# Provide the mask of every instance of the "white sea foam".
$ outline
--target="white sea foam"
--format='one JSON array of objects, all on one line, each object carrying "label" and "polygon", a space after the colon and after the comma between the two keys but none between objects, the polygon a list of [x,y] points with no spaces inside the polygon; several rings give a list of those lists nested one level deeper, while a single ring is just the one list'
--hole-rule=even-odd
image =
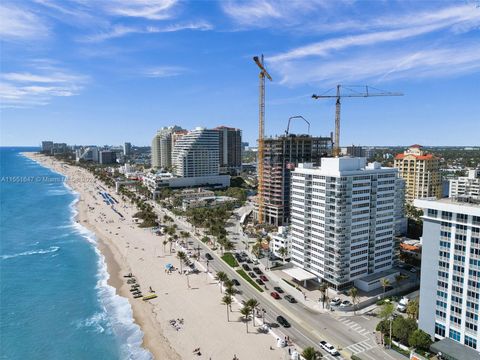
[{"label": "white sea foam", "polygon": [[3,260],[23,256],[35,255],[40,254],[45,254],[52,253],[57,251],[61,248],[56,246],[51,246],[50,248],[46,249],[42,249],[27,251],[21,253],[5,255],[1,255],[0,258],[1,259]]},{"label": "white sea foam", "polygon": [[70,192],[66,190],[56,189],[51,189],[47,191],[47,194],[50,195],[57,196],[61,195],[65,195],[70,194]]}]

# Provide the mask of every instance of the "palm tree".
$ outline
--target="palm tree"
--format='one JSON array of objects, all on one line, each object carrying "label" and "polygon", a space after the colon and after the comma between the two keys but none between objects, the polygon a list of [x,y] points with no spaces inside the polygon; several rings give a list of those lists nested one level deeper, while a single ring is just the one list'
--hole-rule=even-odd
[{"label": "palm tree", "polygon": [[288,254],[288,249],[285,247],[280,247],[278,250],[278,252],[282,258],[282,261],[284,265],[285,263],[285,259]]},{"label": "palm tree", "polygon": [[308,347],[304,349],[301,355],[306,360],[315,360],[319,359],[318,352],[312,347]]},{"label": "palm tree", "polygon": [[354,310],[354,314],[356,315],[356,306],[358,299],[358,290],[356,287],[352,287],[349,291],[349,295],[351,298]]},{"label": "palm tree", "polygon": [[172,236],[169,236],[168,240],[169,246],[169,251],[171,255],[172,252],[172,248],[174,240]]},{"label": "palm tree", "polygon": [[256,242],[252,247],[252,252],[256,257],[257,258],[258,258],[260,254],[261,244],[260,242]]},{"label": "palm tree", "polygon": [[222,284],[226,282],[228,279],[228,277],[226,273],[222,271],[218,271],[215,278],[219,283],[220,285],[220,290],[222,294]]},{"label": "palm tree", "polygon": [[183,264],[187,258],[187,257],[186,253],[182,251],[178,251],[177,253],[177,257],[180,261],[180,271],[183,275]]},{"label": "palm tree", "polygon": [[222,299],[222,304],[226,305],[227,315],[227,320],[229,323],[229,309],[233,301],[231,296],[227,294]]},{"label": "palm tree", "polygon": [[166,248],[165,250],[167,243],[168,245],[168,240],[164,239],[162,245],[163,243],[163,249],[164,255],[165,257]]},{"label": "palm tree", "polygon": [[255,325],[255,312],[257,308],[260,304],[259,303],[256,299],[252,298],[245,301],[243,303],[245,307],[245,305],[247,306],[251,309],[252,315],[252,323],[254,327]]},{"label": "palm tree", "polygon": [[389,286],[390,286],[390,282],[389,279],[385,278],[381,278],[383,279],[380,279],[381,286],[383,287],[383,297],[385,297],[386,288]]},{"label": "palm tree", "polygon": [[326,294],[326,293],[328,289],[328,285],[326,283],[322,282],[320,285],[319,289],[321,293],[322,297],[321,296],[322,302],[322,308],[325,308]]},{"label": "palm tree", "polygon": [[244,321],[246,325],[246,331],[248,334],[248,318],[251,312],[251,309],[247,306],[243,306],[240,311],[241,315],[245,316],[244,317]]},{"label": "palm tree", "polygon": [[409,301],[407,305],[406,312],[410,318],[417,320],[418,319],[419,309],[419,303],[418,299],[414,299],[410,301]]}]

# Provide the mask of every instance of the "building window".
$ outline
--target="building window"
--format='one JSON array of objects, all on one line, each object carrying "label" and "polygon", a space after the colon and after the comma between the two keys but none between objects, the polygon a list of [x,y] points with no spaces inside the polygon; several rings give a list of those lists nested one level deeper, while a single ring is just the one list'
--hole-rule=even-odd
[{"label": "building window", "polygon": [[438,215],[438,210],[430,209],[428,209],[428,213],[427,213],[429,217],[434,217],[435,219]]},{"label": "building window", "polygon": [[435,334],[436,334],[442,337],[445,337],[445,326],[441,324],[437,323],[435,323]]},{"label": "building window", "polygon": [[460,332],[456,331],[452,329],[450,329],[449,334],[449,338],[450,338],[458,342],[460,342],[461,335]]},{"label": "building window", "polygon": [[477,344],[476,339],[470,337],[466,335],[465,334],[465,338],[464,343],[465,345],[470,347],[474,349],[477,349]]},{"label": "building window", "polygon": [[457,214],[456,218],[457,222],[461,222],[466,223],[468,219],[468,215],[466,214]]}]

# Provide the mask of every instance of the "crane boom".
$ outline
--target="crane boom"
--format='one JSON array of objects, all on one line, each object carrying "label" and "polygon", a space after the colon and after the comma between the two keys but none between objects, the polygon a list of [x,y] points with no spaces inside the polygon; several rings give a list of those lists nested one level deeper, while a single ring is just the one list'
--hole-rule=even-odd
[{"label": "crane boom", "polygon": [[257,221],[260,223],[264,223],[264,177],[263,179],[264,171],[264,127],[265,105],[265,77],[272,81],[271,77],[264,66],[263,54],[260,58],[257,56],[253,57],[254,61],[260,69],[259,78],[259,104],[258,145],[257,167],[258,189],[257,193],[258,215]]},{"label": "crane boom", "polygon": [[292,119],[303,119],[308,125],[308,135],[310,132],[310,122],[306,120],[303,116],[297,115],[298,116],[293,116],[288,119],[288,123],[287,128],[285,132],[285,134],[287,137],[289,133],[289,129],[290,125]]},{"label": "crane boom", "polygon": [[[325,93],[320,95],[313,94],[311,98],[315,99],[336,98],[335,125],[335,132],[334,141],[333,156],[339,156],[340,152],[340,127],[341,119],[340,121],[341,107],[341,98],[350,97],[358,97],[399,96],[403,96],[403,93],[397,92],[388,92],[384,91],[371,87],[367,85],[361,87],[365,91],[359,91],[352,89],[357,86],[353,86],[347,87],[348,86],[336,85],[336,95],[326,95]],[[351,93],[342,93],[341,88],[347,89]],[[371,92],[370,89],[376,90],[378,92]]]}]

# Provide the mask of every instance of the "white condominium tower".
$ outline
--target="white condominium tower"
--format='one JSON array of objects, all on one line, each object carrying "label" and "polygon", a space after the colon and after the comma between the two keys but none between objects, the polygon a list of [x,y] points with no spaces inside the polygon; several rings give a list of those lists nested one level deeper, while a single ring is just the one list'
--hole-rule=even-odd
[{"label": "white condominium tower", "polygon": [[[419,320],[419,327],[437,339],[449,338],[472,349],[480,350],[479,314],[480,292],[480,201],[470,198],[446,198],[440,200],[426,199],[415,200],[414,205],[424,210],[423,221],[423,230]],[[480,354],[467,358],[476,359],[480,358]]]},{"label": "white condominium tower", "polygon": [[164,127],[159,130],[155,136],[152,141],[152,168],[162,168],[166,169],[172,166],[172,136],[174,133],[183,130],[177,126],[170,126],[168,127]]},{"label": "white condominium tower", "polygon": [[311,164],[301,164],[292,172],[291,205],[292,262],[297,266],[313,274],[338,290],[352,285],[354,280],[376,273],[391,269],[392,265],[392,256],[397,219],[403,216],[403,187],[403,181],[399,176],[396,168],[382,168],[379,163],[366,164],[366,158],[344,158],[321,158],[321,167],[315,167]]},{"label": "white condominium tower", "polygon": [[176,175],[182,177],[196,177],[213,176],[219,174],[219,138],[218,131],[202,128],[197,128],[194,130],[190,131],[176,141],[172,154],[172,164]]},{"label": "white condominium tower", "polygon": [[464,177],[459,177],[456,179],[449,180],[449,196],[452,197],[464,196],[471,197],[476,199],[480,199],[480,170],[468,170],[468,176]]}]

